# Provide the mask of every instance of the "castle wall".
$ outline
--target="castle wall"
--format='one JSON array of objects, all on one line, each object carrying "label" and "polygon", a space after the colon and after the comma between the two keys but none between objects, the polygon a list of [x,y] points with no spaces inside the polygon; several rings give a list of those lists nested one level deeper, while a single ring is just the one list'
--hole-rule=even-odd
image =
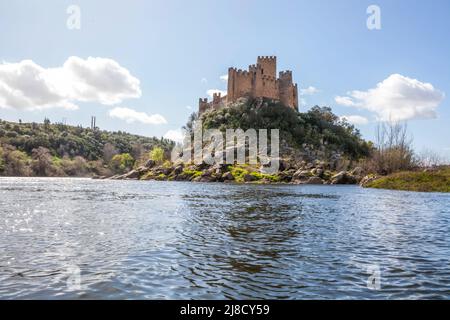
[{"label": "castle wall", "polygon": [[299,111],[298,96],[298,85],[296,84],[294,85],[293,94],[293,99],[292,104],[293,108],[297,111]]},{"label": "castle wall", "polygon": [[256,77],[255,85],[254,90],[253,97],[263,97],[273,99],[279,99],[278,81],[276,78],[264,75],[261,75]]},{"label": "castle wall", "polygon": [[239,98],[240,97],[248,97],[252,96],[252,80],[253,76],[251,75],[253,74],[248,71],[238,70],[237,71],[235,75],[235,85],[236,83],[235,92],[235,97]]}]

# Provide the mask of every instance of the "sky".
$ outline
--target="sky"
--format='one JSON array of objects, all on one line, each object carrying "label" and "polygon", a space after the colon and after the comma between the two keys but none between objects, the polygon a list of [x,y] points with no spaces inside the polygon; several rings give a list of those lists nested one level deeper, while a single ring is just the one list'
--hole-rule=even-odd
[{"label": "sky", "polygon": [[365,139],[373,140],[377,124],[381,121],[406,121],[417,151],[431,150],[450,159],[450,58],[450,0],[322,0],[306,1],[232,0],[100,1],[22,0],[14,1],[0,0],[0,119],[12,121],[41,122],[47,117],[53,122],[90,126],[90,116],[96,116],[98,127],[107,130],[120,130],[147,136],[174,137],[191,113],[198,110],[198,97],[206,97],[215,90],[227,90],[224,76],[230,66],[244,69],[255,62],[258,55],[277,55],[278,71],[291,70],[300,90],[300,111],[306,111],[314,105],[330,106],[336,114],[355,124]]}]

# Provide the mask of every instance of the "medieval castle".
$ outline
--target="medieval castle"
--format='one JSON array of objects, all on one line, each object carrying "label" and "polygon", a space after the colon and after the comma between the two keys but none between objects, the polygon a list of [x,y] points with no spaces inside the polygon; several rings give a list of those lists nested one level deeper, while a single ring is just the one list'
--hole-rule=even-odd
[{"label": "medieval castle", "polygon": [[276,56],[258,56],[256,65],[250,65],[248,71],[234,68],[229,68],[228,73],[228,82],[227,95],[223,96],[219,93],[213,95],[213,100],[209,103],[207,98],[203,99],[199,98],[199,114],[209,109],[215,109],[223,107],[243,97],[252,98],[267,98],[277,100],[283,104],[292,108],[298,111],[298,91],[297,84],[293,84],[292,71],[283,71],[279,73],[279,78],[276,77]]}]

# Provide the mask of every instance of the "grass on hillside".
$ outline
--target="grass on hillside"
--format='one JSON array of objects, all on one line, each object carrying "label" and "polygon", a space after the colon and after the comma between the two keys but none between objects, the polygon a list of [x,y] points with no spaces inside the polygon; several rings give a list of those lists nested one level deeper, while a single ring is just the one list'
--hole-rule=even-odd
[{"label": "grass on hillside", "polygon": [[450,167],[443,168],[433,171],[422,171],[400,172],[378,179],[367,184],[365,187],[382,189],[403,190],[407,191],[430,192],[450,192]]}]

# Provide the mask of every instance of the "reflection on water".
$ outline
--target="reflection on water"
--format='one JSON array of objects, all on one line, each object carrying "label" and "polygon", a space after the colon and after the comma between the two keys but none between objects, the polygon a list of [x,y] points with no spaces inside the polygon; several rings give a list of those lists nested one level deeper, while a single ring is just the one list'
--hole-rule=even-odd
[{"label": "reflection on water", "polygon": [[[77,179],[1,178],[0,186],[0,298],[87,299],[93,298],[166,299],[322,299],[450,298],[450,199],[448,195],[369,190],[351,186],[265,186],[123,181],[100,181]],[[381,271],[381,290],[372,290],[367,287],[367,281],[374,266]],[[70,285],[74,280],[73,270],[80,270],[79,287]]]}]

